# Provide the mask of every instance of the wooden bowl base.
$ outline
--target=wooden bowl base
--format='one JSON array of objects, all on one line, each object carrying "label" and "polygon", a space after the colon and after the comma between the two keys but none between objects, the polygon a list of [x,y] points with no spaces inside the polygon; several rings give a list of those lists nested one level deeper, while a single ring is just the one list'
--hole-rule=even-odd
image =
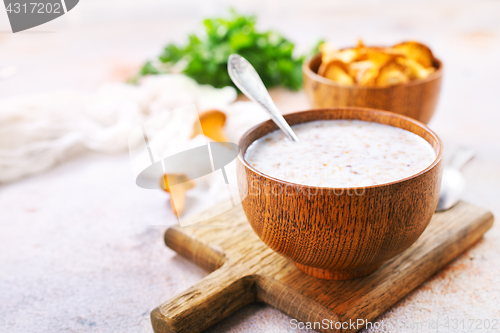
[{"label": "wooden bowl base", "polygon": [[377,270],[382,264],[377,264],[356,269],[348,270],[342,270],[322,269],[308,266],[297,263],[294,263],[297,268],[301,271],[311,276],[318,278],[329,280],[348,280],[362,277],[370,274]]}]

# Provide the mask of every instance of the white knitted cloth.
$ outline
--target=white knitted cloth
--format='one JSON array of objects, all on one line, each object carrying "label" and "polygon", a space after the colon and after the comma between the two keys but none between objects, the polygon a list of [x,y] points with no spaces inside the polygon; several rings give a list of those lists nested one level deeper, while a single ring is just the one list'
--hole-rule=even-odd
[{"label": "white knitted cloth", "polygon": [[[230,141],[236,142],[243,132],[255,124],[267,118],[265,113],[249,102],[239,102],[232,104],[236,98],[236,91],[231,87],[217,89],[210,86],[201,86],[191,79],[182,75],[164,75],[145,78],[138,86],[122,83],[105,84],[96,93],[86,93],[67,91],[16,97],[0,100],[0,183],[4,183],[47,170],[55,164],[77,154],[87,151],[110,153],[126,151],[129,133],[135,128],[151,118],[170,111],[194,104],[199,111],[211,108],[218,108],[227,113],[226,135]],[[192,123],[177,118],[172,127],[191,129]],[[168,140],[169,131],[165,131]]]},{"label": "white knitted cloth", "polygon": [[[161,144],[160,155],[172,150],[179,151],[188,147],[202,144],[206,140],[201,136],[189,139],[193,126],[193,112],[169,112],[174,110],[193,109],[193,104],[200,113],[207,109],[216,108],[225,112],[227,116],[224,132],[229,141],[237,143],[242,134],[252,126],[268,118],[265,112],[252,102],[234,102],[237,95],[235,89],[231,87],[217,89],[210,86],[202,86],[184,75],[164,75],[144,78],[138,86],[124,83],[112,83],[104,85],[96,93],[85,93],[70,91],[15,97],[0,101],[0,183],[10,182],[49,169],[57,163],[88,151],[110,153],[125,152],[128,148],[128,139],[131,132],[149,120],[154,123],[156,119],[167,116],[167,120],[157,136],[152,141]],[[228,194],[222,182],[213,180],[220,176],[215,174],[196,180],[196,187],[188,192],[186,213],[207,209],[218,202],[225,201]],[[141,170],[136,170],[132,162],[131,169],[136,177]]]}]

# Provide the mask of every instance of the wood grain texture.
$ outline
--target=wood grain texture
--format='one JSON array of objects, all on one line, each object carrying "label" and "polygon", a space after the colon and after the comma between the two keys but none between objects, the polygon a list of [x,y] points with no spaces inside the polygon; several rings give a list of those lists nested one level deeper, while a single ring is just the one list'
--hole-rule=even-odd
[{"label": "wood grain texture", "polygon": [[304,89],[313,108],[338,107],[350,106],[365,107],[389,111],[404,115],[420,121],[426,124],[430,121],[435,111],[440,93],[443,70],[443,65],[439,59],[434,58],[434,66],[437,70],[426,78],[419,80],[414,80],[407,83],[386,87],[375,87],[345,86],[323,77],[316,74],[321,63],[321,56],[318,55],[303,63],[303,81]]},{"label": "wood grain texture", "polygon": [[[346,322],[350,320],[365,319],[371,321],[480,239],[493,223],[493,214],[483,209],[463,201],[450,210],[434,214],[428,227],[421,236],[410,248],[384,264],[371,275],[358,279],[339,281],[320,279],[304,274],[290,261],[271,250],[253,232],[240,205],[222,215],[208,220],[193,228],[172,227],[165,232],[166,245],[202,267],[215,271],[184,292],[174,297],[154,310],[150,315],[155,333],[178,332],[200,332],[251,302],[265,302],[301,322],[320,322],[324,319],[335,322]],[[315,328],[321,332],[355,332],[362,328],[337,329],[333,328]],[[216,224],[220,227],[208,227]]]},{"label": "wood grain texture", "polygon": [[352,119],[376,122],[401,128],[421,136],[433,146],[437,157],[431,165],[415,175],[390,183],[351,189],[345,188],[332,188],[301,185],[273,178],[258,171],[248,164],[243,157],[248,147],[256,140],[278,128],[272,121],[267,121],[248,131],[242,138],[239,144],[241,152],[237,161],[238,184],[243,208],[254,231],[267,246],[295,262],[302,271],[313,276],[328,279],[345,279],[356,278],[372,273],[385,261],[402,252],[417,240],[427,226],[435,210],[438,201],[442,172],[441,143],[438,137],[424,125],[410,118],[389,112],[359,108],[335,108],[299,112],[286,115],[285,119],[292,125],[322,119]]}]

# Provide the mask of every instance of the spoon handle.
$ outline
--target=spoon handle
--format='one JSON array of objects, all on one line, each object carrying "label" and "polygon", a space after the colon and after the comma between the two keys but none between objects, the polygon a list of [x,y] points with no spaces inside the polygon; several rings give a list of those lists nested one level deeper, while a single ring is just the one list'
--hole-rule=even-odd
[{"label": "spoon handle", "polygon": [[231,79],[238,88],[251,100],[258,104],[268,112],[271,118],[286,135],[290,139],[297,142],[299,141],[296,135],[283,117],[273,102],[267,90],[258,74],[252,65],[244,58],[236,54],[232,54],[229,58],[228,63],[228,72]]},{"label": "spoon handle", "polygon": [[459,147],[452,158],[450,162],[449,167],[454,169],[459,170],[471,159],[474,157],[475,153],[473,149],[472,148],[464,147]]}]

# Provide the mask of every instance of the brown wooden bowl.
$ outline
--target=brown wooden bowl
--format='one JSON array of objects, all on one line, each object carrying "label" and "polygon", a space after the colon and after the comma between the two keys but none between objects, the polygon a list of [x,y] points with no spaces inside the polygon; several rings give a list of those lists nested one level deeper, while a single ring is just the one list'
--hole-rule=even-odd
[{"label": "brown wooden bowl", "polygon": [[281,180],[265,175],[248,164],[243,157],[250,143],[278,128],[270,119],[249,130],[239,142],[240,152],[237,161],[238,183],[244,211],[253,229],[263,242],[275,251],[292,260],[300,270],[315,277],[338,280],[357,278],[373,272],[385,261],[402,252],[415,242],[427,226],[437,206],[442,170],[442,145],[440,139],[429,128],[415,120],[394,113],[370,109],[344,107],[346,108],[320,109],[289,114],[284,117],[290,125],[317,120],[338,119],[353,119],[381,123],[405,129],[422,137],[434,148],[437,157],[433,163],[423,171],[409,177],[389,183],[361,188],[333,188],[302,185]]},{"label": "brown wooden bowl", "polygon": [[424,79],[414,80],[402,84],[385,87],[346,86],[316,74],[321,63],[321,55],[317,55],[303,63],[303,83],[305,91],[313,108],[338,107],[350,106],[365,107],[389,111],[404,115],[420,121],[426,124],[430,121],[436,108],[441,88],[443,65],[439,59],[434,58],[433,63],[436,71]]}]

